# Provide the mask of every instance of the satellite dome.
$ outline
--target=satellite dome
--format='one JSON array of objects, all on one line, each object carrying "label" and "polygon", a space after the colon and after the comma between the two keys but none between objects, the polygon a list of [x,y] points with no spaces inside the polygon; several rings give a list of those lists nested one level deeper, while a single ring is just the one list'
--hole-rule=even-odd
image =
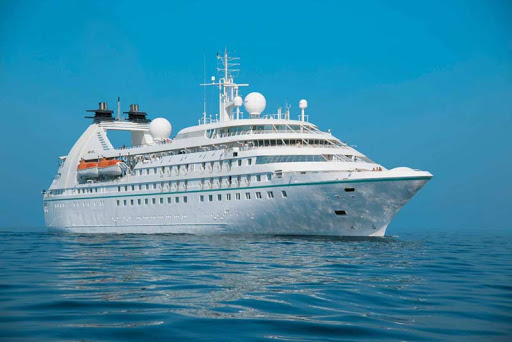
[{"label": "satellite dome", "polygon": [[238,107],[242,106],[243,102],[243,101],[242,97],[238,96],[237,95],[234,99],[234,104],[237,108]]},{"label": "satellite dome", "polygon": [[170,136],[172,129],[172,127],[170,123],[167,119],[163,118],[156,118],[150,123],[149,127],[149,131],[153,139],[158,141],[159,140],[168,139]]},{"label": "satellite dome", "polygon": [[245,97],[244,104],[245,109],[252,115],[260,115],[264,110],[266,106],[266,100],[262,94],[257,92],[252,92]]},{"label": "satellite dome", "polygon": [[307,101],[305,99],[301,99],[303,100],[300,100],[299,104],[299,108],[302,109],[306,109],[307,107]]}]

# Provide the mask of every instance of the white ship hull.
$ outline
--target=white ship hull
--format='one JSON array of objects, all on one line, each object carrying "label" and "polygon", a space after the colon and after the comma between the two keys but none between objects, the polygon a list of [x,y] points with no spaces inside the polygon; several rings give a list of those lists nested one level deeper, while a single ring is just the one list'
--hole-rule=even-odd
[{"label": "white ship hull", "polygon": [[[158,233],[319,235],[342,236],[383,236],[392,218],[402,207],[432,176],[429,172],[400,167],[389,170],[333,135],[331,130],[325,132],[310,122],[305,99],[299,101],[300,115],[294,120],[289,107],[274,114],[264,114],[266,101],[262,93],[252,92],[241,98],[239,90],[249,84],[237,84],[228,69],[236,58],[228,57],[227,52],[217,57],[223,64],[224,78],[203,85],[219,87],[219,111],[214,119],[205,112],[199,124],[182,129],[171,139],[172,125],[164,118],[149,120],[136,104],[130,105],[127,118],[114,118],[106,103],[102,102],[94,111],[93,121],[76,142],[67,155],[61,157],[57,174],[48,190],[44,191],[43,202],[46,224],[50,231],[82,233]],[[131,145],[115,148],[107,135],[115,130],[131,133]],[[242,105],[250,116],[244,119]],[[116,163],[109,168],[91,168]]]},{"label": "white ship hull", "polygon": [[[432,176],[427,172],[416,172],[419,174],[411,177],[307,182],[273,186],[220,189],[171,193],[155,193],[135,196],[117,197],[91,197],[86,205],[60,207],[51,209],[46,216],[46,222],[49,230],[77,233],[152,233],[219,234],[255,234],[300,235],[357,236],[384,236],[390,221],[402,207]],[[148,205],[138,205],[116,206],[117,200],[135,200],[139,197],[151,199]],[[200,202],[200,195],[206,196],[213,195],[214,201]],[[187,203],[174,203],[175,196],[182,198],[187,195]],[[230,202],[224,199],[229,192],[232,196]],[[346,187],[354,188],[355,192],[345,192]],[[172,197],[173,203],[167,205],[167,197]],[[267,191],[272,191],[274,198],[268,198]],[[256,198],[256,192],[261,192],[262,198]],[[236,201],[236,193],[240,193],[241,199]],[[245,199],[246,192],[250,193],[250,199]],[[160,205],[159,198],[164,198],[164,203]],[[151,204],[152,198],[156,198],[156,204]],[[103,201],[103,205],[91,203]],[[216,200],[220,193],[222,201]],[[286,197],[282,196],[282,191],[286,191]]]}]

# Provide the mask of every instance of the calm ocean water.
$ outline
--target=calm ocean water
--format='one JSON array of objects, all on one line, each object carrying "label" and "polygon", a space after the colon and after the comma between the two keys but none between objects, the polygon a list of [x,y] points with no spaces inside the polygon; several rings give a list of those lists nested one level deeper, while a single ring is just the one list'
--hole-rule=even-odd
[{"label": "calm ocean water", "polygon": [[512,235],[503,233],[470,234],[430,232],[378,239],[351,239],[308,237],[148,235],[56,235],[40,233],[0,233],[0,339],[5,341],[44,340],[72,341],[215,340],[223,341],[270,340],[300,341],[381,340],[454,340],[511,341],[512,332]]}]

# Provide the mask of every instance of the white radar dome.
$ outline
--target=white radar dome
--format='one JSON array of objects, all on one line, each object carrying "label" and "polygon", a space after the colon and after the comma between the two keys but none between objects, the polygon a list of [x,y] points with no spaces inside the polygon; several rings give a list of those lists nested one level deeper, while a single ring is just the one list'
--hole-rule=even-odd
[{"label": "white radar dome", "polygon": [[266,100],[262,94],[257,92],[252,92],[245,97],[244,104],[245,109],[252,115],[257,115],[261,114],[264,110],[266,106]]},{"label": "white radar dome", "polygon": [[238,107],[242,106],[243,102],[243,101],[242,97],[238,96],[237,95],[234,99],[234,104],[237,108]]},{"label": "white radar dome", "polygon": [[172,127],[170,123],[167,119],[163,118],[157,118],[153,120],[152,120],[149,126],[149,131],[153,139],[158,141],[159,140],[168,139],[170,136],[172,129]]},{"label": "white radar dome", "polygon": [[301,99],[303,100],[300,100],[299,104],[299,108],[302,109],[306,109],[308,104],[307,105],[307,101],[305,99]]}]

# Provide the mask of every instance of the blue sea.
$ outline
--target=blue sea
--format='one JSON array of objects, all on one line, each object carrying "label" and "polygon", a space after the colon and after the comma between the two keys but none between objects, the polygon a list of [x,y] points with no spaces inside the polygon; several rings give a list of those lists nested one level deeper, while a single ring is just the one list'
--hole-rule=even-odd
[{"label": "blue sea", "polygon": [[102,235],[63,235],[43,233],[0,233],[0,341],[179,341],[183,340],[220,341],[359,341],[363,340],[416,341],[449,340],[456,341],[512,341],[512,235],[505,233],[425,232],[408,232],[385,238],[363,238],[359,239],[279,236]]}]

